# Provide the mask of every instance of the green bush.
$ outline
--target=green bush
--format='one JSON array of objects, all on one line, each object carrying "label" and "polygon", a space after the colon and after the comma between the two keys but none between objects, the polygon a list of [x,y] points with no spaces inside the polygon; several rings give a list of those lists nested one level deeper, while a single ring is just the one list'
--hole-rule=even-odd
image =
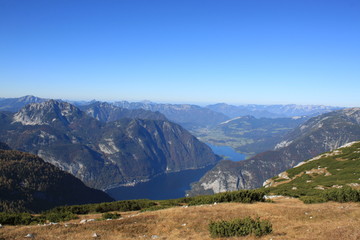
[{"label": "green bush", "polygon": [[147,208],[156,205],[156,203],[152,201],[148,200],[127,200],[123,201],[119,201],[115,202],[105,203],[96,204],[95,211],[96,212],[105,213],[103,212],[116,211],[133,211],[140,210],[144,208]]},{"label": "green bush", "polygon": [[103,213],[113,211],[134,211],[139,210],[150,207],[155,205],[157,204],[153,201],[145,199],[140,199],[142,200],[128,200],[112,202],[93,204],[80,205],[66,206],[57,207],[46,212],[54,212],[58,213],[63,212],[70,212],[74,214],[78,214],[99,213]]},{"label": "green bush", "polygon": [[256,236],[260,236],[268,234],[272,232],[272,225],[269,221],[265,220],[260,220],[259,218],[255,219],[255,220],[249,217],[242,219],[236,219],[229,221],[223,221],[225,220],[215,222],[211,222],[208,227],[210,233],[212,237],[237,237],[244,236],[252,234]]},{"label": "green bush", "polygon": [[352,189],[352,188],[348,186],[344,186],[343,188],[336,188],[325,190],[322,195],[322,197],[326,199],[327,201],[346,202],[359,202],[360,200],[360,191],[358,190]]},{"label": "green bush", "polygon": [[32,223],[36,223],[40,220],[28,213],[10,213],[0,212],[0,224],[7,225],[28,225]]},{"label": "green bush", "polygon": [[155,206],[154,206],[147,208],[141,210],[141,212],[151,211],[155,211],[169,208],[173,207],[174,206],[166,205],[157,205]]},{"label": "green bush", "polygon": [[103,219],[117,219],[121,217],[121,215],[117,213],[103,213],[102,216]]},{"label": "green bush", "polygon": [[191,205],[209,204],[224,202],[235,202],[244,203],[263,202],[264,200],[265,192],[260,190],[239,190],[241,191],[237,191],[220,193],[212,195],[206,195],[193,197],[188,199],[188,204]]}]

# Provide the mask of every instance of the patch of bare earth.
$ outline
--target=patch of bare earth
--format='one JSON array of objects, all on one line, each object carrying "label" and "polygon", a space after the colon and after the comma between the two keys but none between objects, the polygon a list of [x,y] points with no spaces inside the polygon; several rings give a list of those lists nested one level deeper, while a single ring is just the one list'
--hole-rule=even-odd
[{"label": "patch of bare earth", "polygon": [[[126,213],[123,219],[107,221],[94,221],[79,225],[80,219],[74,221],[70,224],[61,223],[57,225],[47,226],[6,226],[0,229],[0,239],[23,239],[29,233],[34,234],[34,239],[60,239],[67,240],[104,239],[109,240],[132,239],[195,239],[213,239],[209,236],[208,225],[211,220],[242,218],[248,216],[270,220],[273,225],[273,233],[259,238],[252,236],[228,239],[317,239],[360,239],[360,205],[356,203],[328,203],[307,205],[296,199],[279,198],[273,203],[240,204],[234,203],[226,203],[214,205],[195,206],[186,208],[180,207],[151,212],[139,213]],[[81,217],[91,218],[100,217],[97,215]],[[99,234],[98,238],[91,237],[95,233]]]}]

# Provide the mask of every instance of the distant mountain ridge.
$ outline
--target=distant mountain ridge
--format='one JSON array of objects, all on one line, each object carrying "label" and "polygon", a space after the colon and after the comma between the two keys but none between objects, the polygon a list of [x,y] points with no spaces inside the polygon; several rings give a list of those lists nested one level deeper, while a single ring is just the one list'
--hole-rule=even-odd
[{"label": "distant mountain ridge", "polygon": [[289,133],[285,141],[289,144],[278,146],[277,150],[261,153],[247,160],[239,162],[221,161],[198,182],[194,184],[190,194],[210,193],[235,190],[240,189],[247,189],[260,187],[265,180],[274,176],[281,172],[294,166],[300,162],[313,157],[324,152],[333,150],[349,142],[360,140],[360,108],[351,108],[331,112],[312,118]]},{"label": "distant mountain ridge", "polygon": [[[242,116],[250,115],[259,118],[263,117],[268,118],[276,118],[300,116],[314,116],[335,110],[342,109],[339,107],[317,105],[298,105],[294,104],[282,105],[263,105],[249,104],[236,106],[223,103],[209,105],[205,107],[189,104],[170,104],[156,103],[148,101],[138,102],[117,101],[110,103],[106,103],[122,108],[122,109],[137,110],[141,109],[161,113],[169,120],[177,123],[190,130],[198,128],[213,126],[230,119]],[[18,98],[0,98],[0,111],[7,111],[16,112],[29,103],[39,103],[49,100],[28,95]],[[90,101],[70,101],[64,100],[84,110],[90,106],[94,107],[98,102],[94,100]],[[97,112],[97,117],[103,118],[107,114]]]},{"label": "distant mountain ridge", "polygon": [[264,117],[267,118],[292,117],[299,116],[314,116],[322,114],[328,112],[341,109],[343,108],[339,107],[328,106],[318,105],[298,105],[294,104],[282,105],[260,105],[252,104],[240,105],[236,106],[223,103],[216,104],[205,106],[212,110],[217,112],[222,113],[231,118],[242,116],[251,115],[258,118]]},{"label": "distant mountain ridge", "polygon": [[16,113],[0,112],[0,139],[14,149],[36,154],[45,160],[76,176],[82,180],[89,186],[101,189],[105,189],[123,184],[132,184],[150,179],[159,174],[190,169],[196,169],[215,164],[218,160],[209,147],[199,141],[179,125],[165,120],[131,119],[127,118],[107,123],[99,121],[89,116],[78,108],[68,103],[51,100],[46,102],[27,105]]},{"label": "distant mountain ridge", "polygon": [[113,201],[114,200],[105,193],[85,186],[81,181],[70,174],[63,171],[49,163],[47,163],[40,158],[34,155],[22,152],[11,150],[0,150],[0,211],[27,211],[38,212],[62,205],[70,205],[105,202]]},{"label": "distant mountain ridge", "polygon": [[[88,102],[86,101],[72,101],[56,100],[59,101],[69,102],[78,107],[88,112],[88,114],[96,114],[95,118],[98,118],[102,121],[108,121],[119,117],[113,117],[116,115],[122,114],[118,108],[117,113],[112,112],[110,115],[106,116],[105,109],[106,108],[110,110],[109,106],[103,106],[106,104],[110,104],[122,109],[122,112],[125,113],[125,109],[132,110],[125,114],[136,115],[142,118],[146,115],[152,119],[161,118],[159,115],[154,114],[151,116],[150,112],[160,112],[169,120],[179,124],[188,129],[199,127],[204,127],[220,123],[229,119],[229,118],[221,113],[215,112],[207,108],[189,104],[164,104],[149,102],[151,101],[135,102],[120,101],[109,103],[102,103],[101,110],[95,107],[100,103],[94,100]],[[4,98],[0,99],[0,111],[5,111],[16,112],[28,104],[33,103],[39,103],[47,101],[48,99],[39,98],[32,96],[24,96],[26,97],[14,98]],[[147,110],[147,113],[140,113],[141,110]],[[110,118],[105,120],[104,118]]]},{"label": "distant mountain ridge", "polygon": [[17,111],[26,105],[32,103],[39,103],[49,100],[47,99],[41,98],[29,95],[28,95],[26,96],[25,96],[17,98],[0,98],[0,111],[6,111],[15,112]]},{"label": "distant mountain ridge", "polygon": [[124,108],[131,109],[142,109],[149,110],[155,112],[159,112],[165,115],[169,120],[179,124],[188,129],[200,127],[204,127],[213,125],[218,124],[229,119],[229,117],[221,113],[213,111],[210,109],[202,107],[196,105],[186,104],[163,104],[148,102],[135,102],[119,101],[114,103],[114,105]]},{"label": "distant mountain ridge", "polygon": [[159,112],[154,112],[149,110],[141,109],[132,109],[122,108],[109,103],[103,102],[95,102],[88,105],[83,105],[78,108],[86,112],[90,116],[102,122],[109,122],[119,120],[123,118],[141,119],[156,120],[167,120],[165,116]]}]

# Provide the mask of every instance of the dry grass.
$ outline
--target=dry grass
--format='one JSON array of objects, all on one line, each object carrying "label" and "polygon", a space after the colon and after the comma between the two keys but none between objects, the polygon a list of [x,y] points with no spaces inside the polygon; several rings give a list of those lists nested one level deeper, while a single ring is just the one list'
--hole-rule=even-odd
[{"label": "dry grass", "polygon": [[[76,220],[66,227],[63,223],[51,226],[6,226],[0,229],[0,239],[23,239],[26,234],[31,233],[35,235],[35,239],[46,239],[78,240],[93,239],[92,235],[96,232],[101,237],[96,239],[110,240],[131,239],[151,239],[155,235],[160,239],[195,239],[211,239],[207,227],[211,220],[242,218],[246,216],[257,217],[270,220],[273,225],[273,233],[260,238],[256,238],[252,236],[240,238],[228,238],[232,239],[307,239],[360,239],[360,205],[356,203],[329,203],[306,205],[299,200],[282,198],[275,200],[275,203],[240,204],[232,203],[226,203],[214,205],[196,206],[186,208],[180,207],[151,212],[138,213],[123,213],[124,218],[119,220],[91,222],[84,224],[79,224],[80,220]],[[82,218],[99,218],[100,214],[90,216],[82,216]]]}]

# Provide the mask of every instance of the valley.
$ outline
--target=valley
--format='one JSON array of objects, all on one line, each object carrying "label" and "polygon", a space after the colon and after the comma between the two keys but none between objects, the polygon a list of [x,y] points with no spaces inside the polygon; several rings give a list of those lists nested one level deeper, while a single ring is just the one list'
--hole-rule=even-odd
[{"label": "valley", "polygon": [[[188,194],[192,196],[260,187],[265,180],[305,160],[327,151],[332,150],[346,143],[360,139],[359,112],[357,108],[332,111],[332,107],[304,106],[272,106],[265,109],[275,114],[267,117],[240,116],[230,119],[231,114],[240,114],[244,106],[238,107],[221,105],[222,108],[211,106],[203,107],[185,104],[159,104],[150,102],[132,103],[123,101],[111,103],[93,101],[89,102],[73,102],[77,106],[61,100],[49,100],[31,96],[26,96],[15,100],[0,100],[0,107],[11,110],[1,112],[0,125],[1,140],[11,148],[36,154],[48,162],[78,177],[88,186],[103,190],[116,200],[139,199],[146,198],[156,200],[179,198]],[[249,111],[263,111],[264,106],[249,105]],[[284,113],[285,117],[274,117],[282,109],[288,109]],[[293,115],[306,113],[310,115],[297,116]]]},{"label": "valley", "polygon": [[306,116],[283,118],[256,118],[252,116],[241,116],[222,122],[216,125],[209,126],[205,128],[196,128],[189,131],[204,142],[219,146],[227,146],[231,147],[240,153],[242,153],[250,157],[265,151],[274,149],[277,143],[279,143],[284,136],[292,130],[310,118]]}]

